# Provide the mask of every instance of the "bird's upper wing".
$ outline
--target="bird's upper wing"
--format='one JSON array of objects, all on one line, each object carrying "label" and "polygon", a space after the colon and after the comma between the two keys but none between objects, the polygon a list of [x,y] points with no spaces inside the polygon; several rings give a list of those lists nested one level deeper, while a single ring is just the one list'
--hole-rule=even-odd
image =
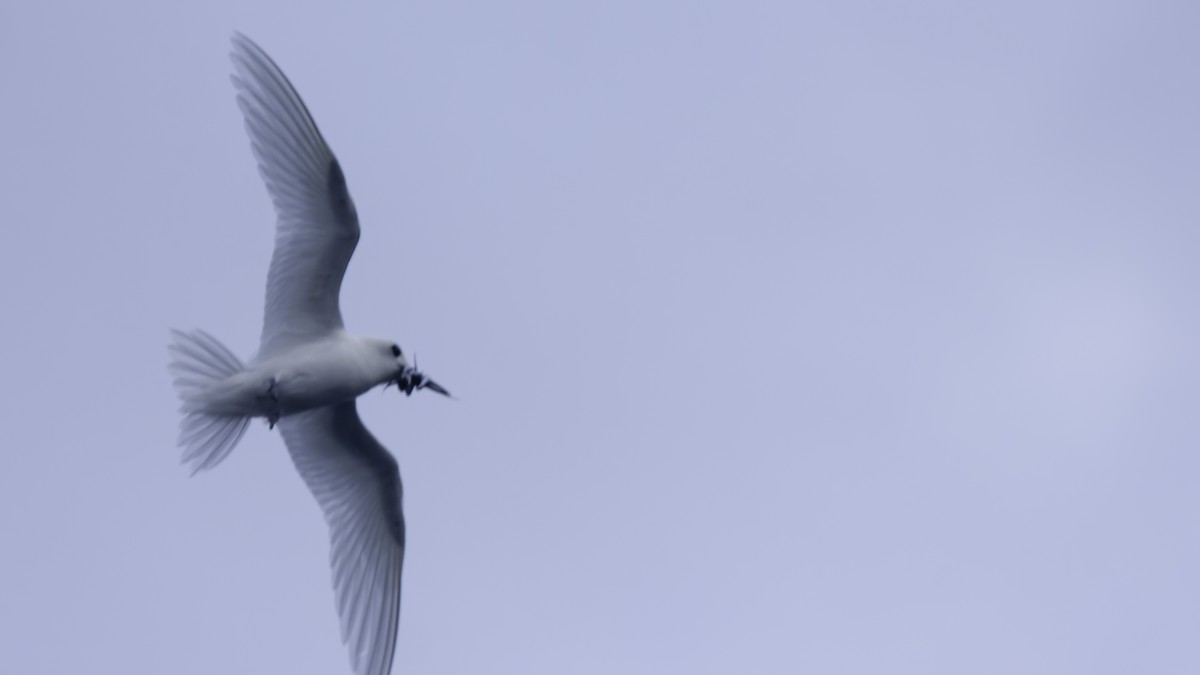
[{"label": "bird's upper wing", "polygon": [[258,166],[277,211],[275,246],[268,276],[263,330],[259,356],[269,356],[321,337],[343,326],[339,305],[340,285],[360,235],[359,221],[341,169],[301,99],[281,70],[259,46],[241,34],[234,34],[231,58],[236,72],[232,77]]},{"label": "bird's upper wing", "polygon": [[405,542],[405,529],[402,511],[402,487],[396,461],[362,424],[354,400],[281,418],[279,427],[295,465],[321,507],[331,531],[331,563],[342,637],[349,649],[352,668],[357,675],[387,675],[391,668],[398,625],[402,566]]}]

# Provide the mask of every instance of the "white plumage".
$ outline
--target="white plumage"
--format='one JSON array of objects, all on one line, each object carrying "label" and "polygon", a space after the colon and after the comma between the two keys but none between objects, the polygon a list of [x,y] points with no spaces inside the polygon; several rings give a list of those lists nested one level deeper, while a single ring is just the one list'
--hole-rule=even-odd
[{"label": "white plumage", "polygon": [[360,235],[358,217],[339,164],[289,80],[261,48],[241,34],[234,34],[232,56],[235,72],[232,79],[255,157],[277,212],[275,246],[269,270],[260,350],[247,366],[205,331],[172,332],[170,369],[183,404],[179,443],[184,449],[183,459],[195,472],[216,466],[232,451],[255,416],[278,426],[297,469],[321,507],[330,528],[333,581],[342,634],[356,675],[387,675],[391,669],[398,626],[405,537],[401,482],[396,461],[363,425],[356,411],[355,397],[379,385],[397,384],[404,393],[427,388],[448,396],[447,391],[411,366],[399,346],[389,341],[352,336],[344,330],[339,304],[340,285]]}]

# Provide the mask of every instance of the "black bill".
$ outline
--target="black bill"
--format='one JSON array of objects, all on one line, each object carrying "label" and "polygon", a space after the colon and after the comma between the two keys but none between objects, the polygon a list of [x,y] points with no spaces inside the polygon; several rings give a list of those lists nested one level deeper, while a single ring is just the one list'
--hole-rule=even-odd
[{"label": "black bill", "polygon": [[398,377],[396,381],[397,387],[407,395],[411,395],[415,391],[423,389],[428,389],[447,397],[452,397],[449,391],[419,371],[414,368],[407,368]]}]

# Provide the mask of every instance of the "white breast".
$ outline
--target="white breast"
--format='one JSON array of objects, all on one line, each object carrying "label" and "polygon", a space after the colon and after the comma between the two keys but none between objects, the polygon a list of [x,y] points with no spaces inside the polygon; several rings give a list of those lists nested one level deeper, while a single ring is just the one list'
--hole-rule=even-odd
[{"label": "white breast", "polygon": [[334,337],[299,347],[269,360],[258,366],[264,377],[275,377],[275,391],[281,416],[351,400],[386,380],[386,361],[360,340],[339,331]]}]

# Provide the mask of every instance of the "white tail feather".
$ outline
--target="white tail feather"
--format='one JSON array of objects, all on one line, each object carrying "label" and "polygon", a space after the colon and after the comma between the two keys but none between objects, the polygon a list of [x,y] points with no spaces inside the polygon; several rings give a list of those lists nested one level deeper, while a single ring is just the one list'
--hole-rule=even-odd
[{"label": "white tail feather", "polygon": [[244,367],[241,361],[227,348],[206,332],[197,329],[187,333],[176,330],[171,330],[172,340],[167,349],[171,358],[167,369],[174,377],[173,381],[182,402],[181,410],[185,416],[181,423],[178,443],[184,450],[181,461],[191,467],[193,475],[198,471],[213,468],[226,458],[241,439],[250,422],[250,417],[212,414],[204,410],[207,395],[215,385],[242,371]]}]

